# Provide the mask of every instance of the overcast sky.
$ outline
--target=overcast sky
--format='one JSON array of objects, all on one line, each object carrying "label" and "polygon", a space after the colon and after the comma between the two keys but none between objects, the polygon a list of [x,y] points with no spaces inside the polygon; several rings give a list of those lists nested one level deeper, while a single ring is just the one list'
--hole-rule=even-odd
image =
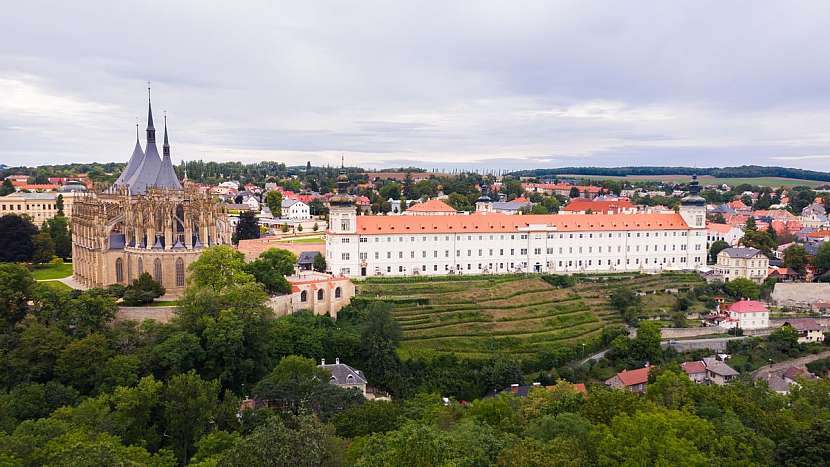
[{"label": "overcast sky", "polygon": [[134,146],[136,117],[140,119],[142,134],[146,123],[146,81],[151,80],[157,127],[168,110],[173,162],[192,159],[337,164],[343,153],[348,164],[375,167],[414,165],[430,168],[515,168],[578,165],[779,165],[825,170],[830,168],[830,9],[825,1],[691,1],[687,2],[597,1],[337,1],[57,1],[25,0],[5,4],[0,15],[0,162],[8,165],[127,160]]}]

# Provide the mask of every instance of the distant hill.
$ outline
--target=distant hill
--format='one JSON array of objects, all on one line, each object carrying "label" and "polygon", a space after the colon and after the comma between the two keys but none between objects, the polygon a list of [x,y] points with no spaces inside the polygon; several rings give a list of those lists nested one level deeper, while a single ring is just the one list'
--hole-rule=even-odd
[{"label": "distant hill", "polygon": [[774,177],[830,182],[830,172],[824,172],[791,168],[767,166],[746,165],[742,166],[717,168],[718,167],[704,168],[657,166],[607,167],[571,167],[524,170],[511,173],[516,176],[549,177],[557,175],[616,176],[622,177],[627,176],[692,175],[708,175],[719,178],[741,178]]}]

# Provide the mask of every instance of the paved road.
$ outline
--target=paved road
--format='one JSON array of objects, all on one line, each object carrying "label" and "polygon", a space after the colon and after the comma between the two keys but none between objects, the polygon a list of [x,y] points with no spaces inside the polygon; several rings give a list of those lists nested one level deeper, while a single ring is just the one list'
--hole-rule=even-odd
[{"label": "paved road", "polygon": [[605,355],[610,349],[606,349],[602,351],[594,354],[580,361],[580,365],[584,365],[588,363],[589,361],[594,360],[592,361],[597,361],[604,357]]},{"label": "paved road", "polygon": [[765,366],[752,373],[752,379],[765,379],[771,373],[775,373],[791,367],[800,367],[816,360],[830,357],[830,351],[826,351],[816,354],[810,355]]}]

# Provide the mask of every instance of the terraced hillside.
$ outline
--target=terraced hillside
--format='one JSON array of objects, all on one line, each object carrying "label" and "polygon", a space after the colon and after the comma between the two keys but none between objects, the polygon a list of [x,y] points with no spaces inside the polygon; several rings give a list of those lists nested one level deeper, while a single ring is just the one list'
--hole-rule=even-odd
[{"label": "terraced hillside", "polygon": [[[652,297],[662,297],[666,289],[687,289],[703,283],[697,275],[672,273],[659,275],[622,274],[579,276],[575,285],[567,288],[554,287],[537,276],[518,275],[420,278],[387,278],[371,279],[358,283],[358,300],[372,301],[379,300],[392,303],[394,316],[400,322],[404,332],[403,352],[414,353],[422,351],[452,352],[468,356],[481,356],[494,353],[531,354],[555,347],[576,345],[599,335],[605,326],[622,323],[622,317],[607,301],[614,288],[624,286],[640,292],[659,292]],[[643,314],[659,312],[660,308],[651,309],[651,295],[643,299]]]}]

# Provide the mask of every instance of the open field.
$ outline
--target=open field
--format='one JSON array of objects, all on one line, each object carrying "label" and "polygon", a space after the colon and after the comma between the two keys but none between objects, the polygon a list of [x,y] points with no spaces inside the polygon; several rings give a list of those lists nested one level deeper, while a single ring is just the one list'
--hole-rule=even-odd
[{"label": "open field", "polygon": [[55,265],[51,264],[39,265],[35,266],[32,271],[33,278],[36,280],[51,280],[64,278],[72,275],[72,263],[64,263]]},{"label": "open field", "polygon": [[[802,186],[816,186],[830,183],[810,180],[777,177],[733,178],[719,178],[705,175],[699,177],[701,185],[718,184],[726,184],[732,186],[740,184],[747,184],[774,187],[776,188],[782,186],[788,187],[801,185]],[[675,182],[679,183],[686,182],[691,178],[687,175],[641,175],[619,176],[583,175],[561,174],[559,178],[568,178],[594,180],[615,180],[638,181],[654,181]]]},{"label": "open field", "polygon": [[568,288],[555,288],[536,275],[518,275],[418,278],[392,278],[370,279],[358,283],[357,300],[390,302],[393,306],[393,314],[404,330],[403,354],[414,354],[420,351],[451,352],[468,356],[482,356],[494,353],[505,353],[522,356],[561,346],[573,346],[599,336],[605,326],[623,324],[621,314],[608,303],[609,295],[616,288],[624,286],[645,294],[640,316],[663,316],[671,312],[675,298],[666,289],[687,289],[703,284],[696,274],[673,273],[658,275],[619,274],[579,276],[576,285]]}]

